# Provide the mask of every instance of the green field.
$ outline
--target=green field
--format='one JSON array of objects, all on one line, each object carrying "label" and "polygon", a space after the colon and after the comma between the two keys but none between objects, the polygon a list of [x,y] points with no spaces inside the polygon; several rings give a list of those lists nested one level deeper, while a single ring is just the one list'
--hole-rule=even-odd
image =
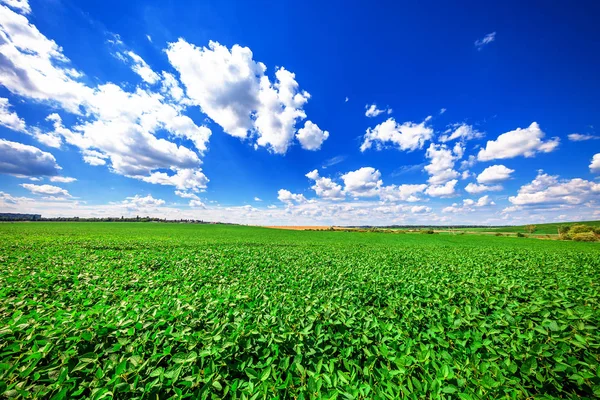
[{"label": "green field", "polygon": [[212,398],[260,399],[325,398],[352,399],[439,398],[482,399],[579,398],[600,396],[600,244],[475,235],[440,235],[286,231],[236,226],[139,223],[0,223],[0,393],[9,398]]}]

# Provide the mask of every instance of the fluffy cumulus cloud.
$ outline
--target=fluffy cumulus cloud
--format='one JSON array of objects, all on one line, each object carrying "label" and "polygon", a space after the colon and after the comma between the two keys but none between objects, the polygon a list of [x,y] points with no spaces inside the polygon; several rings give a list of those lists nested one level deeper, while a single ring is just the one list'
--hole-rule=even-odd
[{"label": "fluffy cumulus cloud", "polygon": [[394,202],[401,201],[412,202],[416,202],[421,200],[419,194],[424,192],[427,188],[427,184],[404,184],[400,185],[394,185],[384,186],[380,188],[379,195],[381,200],[385,202]]},{"label": "fluffy cumulus cloud", "polygon": [[458,142],[453,148],[449,148],[445,145],[433,144],[433,142],[427,150],[426,156],[431,162],[423,168],[430,174],[429,183],[433,185],[440,185],[459,177],[459,173],[454,169],[454,163],[462,157],[464,152],[464,147]]},{"label": "fluffy cumulus cloud", "polygon": [[469,199],[464,199],[462,205],[458,203],[454,203],[450,206],[446,207],[441,211],[444,213],[460,213],[473,212],[476,208],[490,206],[494,206],[495,202],[492,201],[488,195],[482,197],[477,200]]},{"label": "fluffy cumulus cloud", "polygon": [[206,208],[206,206],[201,200],[193,199],[188,202],[190,207],[199,208]]},{"label": "fluffy cumulus cloud", "polygon": [[414,206],[410,208],[410,211],[414,214],[419,214],[428,213],[432,211],[433,210],[429,207],[425,206],[421,205],[423,206]]},{"label": "fluffy cumulus cloud", "polygon": [[104,154],[100,152],[93,150],[84,150],[82,154],[83,156],[83,161],[88,164],[94,166],[98,166],[105,165],[107,156]]},{"label": "fluffy cumulus cloud", "polygon": [[537,123],[533,122],[528,128],[520,128],[501,134],[496,140],[488,141],[486,147],[480,150],[477,157],[479,161],[488,161],[498,159],[507,159],[519,156],[532,157],[538,153],[547,153],[551,152],[557,148],[559,144],[559,138],[557,137],[544,141],[545,134]]},{"label": "fluffy cumulus cloud", "polygon": [[388,145],[396,147],[401,150],[411,151],[423,148],[424,144],[433,137],[433,129],[426,124],[432,117],[427,117],[423,122],[419,123],[409,122],[405,122],[401,124],[397,123],[394,118],[390,118],[384,122],[372,128],[367,129],[363,142],[360,149],[363,152],[370,148],[375,144],[378,150],[383,148]]},{"label": "fluffy cumulus cloud", "polygon": [[56,113],[52,113],[46,117],[46,121],[50,122],[53,126],[53,130],[44,131],[38,127],[32,128],[31,133],[34,138],[39,142],[49,147],[57,148],[61,148],[63,143],[63,135],[71,132],[62,126],[62,120],[60,116]]},{"label": "fluffy cumulus cloud", "polygon": [[206,188],[209,180],[200,169],[177,169],[175,174],[170,175],[164,172],[153,172],[147,177],[143,177],[142,180],[149,183],[174,186],[179,189],[184,190],[200,191]]},{"label": "fluffy cumulus cloud", "polygon": [[[0,84],[15,94],[38,101],[46,101],[56,104],[73,113],[80,114],[80,106],[86,103],[93,94],[93,90],[78,80],[83,75],[78,71],[68,67],[69,59],[62,53],[62,48],[53,41],[45,37],[34,25],[30,24],[26,16],[18,13],[4,6],[0,6]],[[24,2],[10,1],[12,5]]]},{"label": "fluffy cumulus cloud", "polygon": [[371,167],[363,167],[358,170],[349,172],[341,176],[344,183],[344,190],[349,196],[358,197],[372,197],[377,195],[380,187],[382,186],[381,173],[377,170]]},{"label": "fluffy cumulus cloud", "polygon": [[178,196],[185,199],[189,199],[188,205],[191,207],[198,208],[205,208],[206,206],[201,200],[198,195],[192,192],[184,191],[180,190],[176,190],[175,193]]},{"label": "fluffy cumulus cloud", "polygon": [[49,178],[51,182],[65,183],[71,183],[77,181],[77,179],[72,177],[57,176],[53,176]]},{"label": "fluffy cumulus cloud", "polygon": [[45,176],[53,176],[58,174],[61,168],[57,163],[55,158],[52,154],[42,151],[36,147],[6,140],[0,139],[0,173],[16,176],[34,177]]},{"label": "fluffy cumulus cloud", "polygon": [[600,153],[594,155],[591,162],[589,166],[591,172],[594,173],[600,173]]},{"label": "fluffy cumulus cloud", "polygon": [[477,182],[484,185],[489,184],[494,184],[502,182],[509,179],[514,170],[510,169],[503,165],[493,165],[483,170],[477,177]]},{"label": "fluffy cumulus cloud", "polygon": [[0,98],[0,126],[3,126],[15,131],[20,132],[26,132],[27,128],[26,127],[25,121],[18,116],[17,113],[12,110],[8,99],[4,98]]},{"label": "fluffy cumulus cloud", "polygon": [[555,205],[579,205],[591,201],[596,201],[600,196],[600,183],[597,183],[579,178],[569,180],[561,179],[557,176],[549,175],[540,171],[535,179],[530,183],[522,186],[519,190],[517,195],[509,197],[509,201],[516,206]]},{"label": "fluffy cumulus cloud", "polygon": [[458,139],[464,140],[465,141],[474,139],[481,138],[486,134],[477,130],[470,125],[464,124],[453,125],[452,129],[448,129],[443,135],[439,137],[439,141],[443,143]]},{"label": "fluffy cumulus cloud", "polygon": [[317,196],[324,199],[333,200],[342,200],[345,198],[345,194],[341,186],[333,181],[329,178],[319,176],[318,170],[316,169],[306,174],[306,177],[314,181],[314,185],[311,187],[315,192]]},{"label": "fluffy cumulus cloud", "polygon": [[432,185],[428,186],[424,193],[432,197],[450,197],[456,194],[455,187],[458,181],[458,180],[454,179],[449,181],[442,185]]},{"label": "fluffy cumulus cloud", "polygon": [[174,193],[178,196],[182,198],[189,199],[199,200],[199,196],[194,193],[188,192],[186,191],[176,190]]},{"label": "fluffy cumulus cloud", "polygon": [[147,196],[136,195],[132,197],[127,197],[121,204],[125,206],[126,208],[131,210],[138,211],[152,209],[159,207],[165,204],[165,201],[161,199],[155,199],[152,195],[148,194]]},{"label": "fluffy cumulus cloud", "polygon": [[488,185],[480,184],[470,183],[465,187],[465,191],[471,194],[477,194],[489,191],[500,191],[504,188],[503,187],[502,185]]},{"label": "fluffy cumulus cloud", "polygon": [[[206,115],[222,127],[225,132],[235,137],[246,138],[251,135],[256,137],[255,146],[265,147],[274,152],[281,154],[286,153],[294,138],[297,122],[306,118],[303,108],[311,96],[308,92],[300,90],[294,74],[282,67],[276,70],[274,83],[266,76],[267,67],[262,63],[254,60],[252,51],[246,47],[235,45],[230,49],[214,41],[209,42],[208,47],[198,47],[181,39],[177,42],[169,44],[167,54],[170,62],[177,70],[192,103],[199,106]],[[318,139],[313,128],[313,132],[305,131],[298,139],[302,138],[301,144],[315,150],[318,141],[327,139],[322,131]]]},{"label": "fluffy cumulus cloud", "polygon": [[296,137],[300,143],[302,147],[307,150],[319,150],[324,142],[329,136],[329,132],[321,130],[317,125],[310,121],[306,121],[303,128],[299,129]]},{"label": "fluffy cumulus cloud", "polygon": [[0,3],[3,3],[23,14],[27,14],[31,13],[31,9],[28,0],[1,0]]},{"label": "fluffy cumulus cloud", "polygon": [[[157,169],[193,168],[201,164],[197,153],[201,154],[207,150],[207,143],[211,133],[209,129],[203,126],[198,126],[188,117],[181,114],[182,109],[178,105],[165,102],[162,95],[138,88],[135,92],[130,93],[113,84],[104,84],[96,90],[89,110],[95,118],[79,124],[70,129],[60,131],[66,142],[85,151],[92,150],[103,155],[105,160],[110,160],[113,172],[140,179]],[[185,146],[154,136],[161,129],[168,131],[171,136],[189,140],[194,146],[197,152]]]},{"label": "fluffy cumulus cloud", "polygon": [[304,195],[300,194],[295,194],[285,189],[280,189],[278,192],[278,200],[285,203],[289,204],[298,203],[303,203],[307,202],[307,200]]},{"label": "fluffy cumulus cloud", "polygon": [[235,45],[230,49],[215,42],[211,41],[208,47],[198,47],[182,39],[170,44],[167,53],[170,62],[177,70],[191,100],[201,108],[203,112],[223,128],[226,133],[236,137],[245,138],[253,127],[252,114],[259,106],[258,94],[260,90],[260,77],[264,76],[266,65],[253,60],[253,54],[249,48]]},{"label": "fluffy cumulus cloud", "polygon": [[330,178],[320,176],[318,170],[314,170],[306,174],[306,177],[315,182],[311,189],[314,190],[318,198],[325,200],[340,201],[346,199],[347,195],[356,199],[363,198],[369,198],[378,196],[382,202],[386,203],[407,202],[417,202],[422,200],[421,194],[425,192],[428,187],[428,184],[407,184],[383,186],[383,182],[379,171],[371,167],[364,167],[357,170],[341,175],[343,186],[337,183]]},{"label": "fluffy cumulus cloud", "polygon": [[382,109],[378,109],[376,104],[367,105],[365,107],[366,113],[365,111],[365,115],[368,117],[376,117],[381,114],[385,113],[390,114],[392,113],[392,109],[386,108]]},{"label": "fluffy cumulus cloud", "polygon": [[[46,102],[62,108],[65,112],[81,116],[72,127],[64,127],[59,113],[53,113],[47,118],[53,125],[53,131],[33,130],[35,139],[51,147],[59,147],[64,143],[79,148],[86,163],[97,166],[106,165],[115,173],[154,183],[167,184],[169,177],[182,175],[180,171],[195,170],[199,174],[200,157],[207,149],[207,145],[211,132],[207,127],[197,125],[184,113],[186,105],[172,96],[173,90],[159,93],[138,87],[131,92],[111,83],[102,84],[96,87],[89,87],[81,81],[82,73],[69,66],[69,60],[55,42],[47,38],[23,16],[0,5],[0,83],[14,94],[36,101]],[[143,69],[146,64],[134,53],[129,53],[135,64]],[[148,82],[156,80],[158,75],[144,73]],[[159,130],[168,132],[168,138],[156,137]],[[169,88],[173,89],[173,82],[164,84]],[[163,170],[170,170],[172,174],[166,174]]]},{"label": "fluffy cumulus cloud", "polygon": [[273,85],[267,76],[262,76],[260,80],[260,90],[258,94],[259,103],[254,124],[257,136],[256,145],[271,149],[274,153],[285,154],[292,141],[296,130],[295,126],[297,121],[307,117],[302,108],[310,96],[307,91],[298,92],[298,84],[295,80],[295,75],[284,68],[279,68],[275,74],[277,81]]},{"label": "fluffy cumulus cloud", "polygon": [[71,197],[67,190],[61,188],[56,186],[45,184],[41,185],[31,184],[21,184],[22,187],[30,191],[31,193],[39,195],[49,195],[54,196]]}]

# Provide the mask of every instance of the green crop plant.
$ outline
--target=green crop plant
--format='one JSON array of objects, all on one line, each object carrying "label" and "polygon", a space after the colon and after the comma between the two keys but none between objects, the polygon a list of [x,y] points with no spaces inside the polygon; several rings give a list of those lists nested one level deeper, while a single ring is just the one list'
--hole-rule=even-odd
[{"label": "green crop plant", "polygon": [[218,399],[393,399],[592,398],[600,395],[600,244],[556,241],[486,235],[374,235],[370,233],[284,231],[249,227],[135,223],[25,223],[0,225],[0,395],[7,398],[90,399],[154,399],[161,398]]}]

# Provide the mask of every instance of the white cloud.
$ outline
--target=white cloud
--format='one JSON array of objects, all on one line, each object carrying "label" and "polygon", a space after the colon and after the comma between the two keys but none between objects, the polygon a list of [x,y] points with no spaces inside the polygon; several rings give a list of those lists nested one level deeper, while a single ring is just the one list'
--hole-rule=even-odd
[{"label": "white cloud", "polygon": [[340,163],[344,161],[348,157],[344,155],[339,155],[334,157],[333,157],[323,162],[322,168],[325,169],[332,166]]},{"label": "white cloud", "polygon": [[500,185],[494,185],[490,186],[481,184],[470,183],[465,187],[465,191],[466,191],[471,194],[477,194],[482,193],[488,191],[499,191],[503,189],[504,188]]},{"label": "white cloud", "polygon": [[71,197],[67,190],[63,189],[59,187],[46,184],[41,185],[31,184],[19,184],[24,188],[30,191],[31,193],[41,195],[52,195],[56,196]]},{"label": "white cloud", "polygon": [[301,194],[295,194],[285,189],[280,189],[278,192],[278,199],[283,202],[288,204],[299,203],[303,203],[307,202],[307,199]]},{"label": "white cloud", "polygon": [[463,160],[461,163],[460,168],[461,170],[465,170],[471,168],[477,163],[477,159],[476,156],[472,155],[470,155],[467,160]]},{"label": "white cloud", "polygon": [[473,126],[465,124],[460,124],[455,126],[454,125],[454,130],[450,129],[446,131],[444,135],[439,138],[440,142],[444,143],[450,141],[457,139],[465,140],[470,140],[478,138],[482,138],[485,134],[474,129]]},{"label": "white cloud", "polygon": [[377,170],[371,167],[363,167],[355,171],[349,172],[341,176],[341,177],[344,182],[344,192],[349,195],[355,197],[372,197],[377,195],[378,191],[382,184],[381,173]]},{"label": "white cloud", "polygon": [[304,175],[308,178],[314,181],[315,183],[311,188],[314,190],[318,197],[325,199],[334,200],[342,200],[345,198],[345,194],[340,185],[334,182],[329,178],[321,177],[316,169]]},{"label": "white cloud", "polygon": [[481,207],[491,205],[495,205],[495,203],[490,199],[488,195],[486,195],[478,199],[476,206]]},{"label": "white cloud", "polygon": [[176,190],[174,193],[178,196],[182,198],[197,200],[201,200],[200,199],[196,194],[184,191]]},{"label": "white cloud", "polygon": [[62,120],[60,116],[56,113],[52,113],[46,117],[46,121],[52,122],[54,130],[46,132],[37,127],[32,128],[31,131],[32,136],[39,142],[47,146],[55,148],[61,148],[63,141],[63,135],[67,135],[71,133],[70,131],[62,126]]},{"label": "white cloud", "polygon": [[182,81],[193,104],[199,105],[204,113],[223,128],[226,133],[239,138],[246,138],[249,131],[257,136],[255,146],[264,146],[275,153],[284,154],[293,140],[296,129],[296,121],[306,119],[303,107],[310,97],[308,92],[299,90],[294,74],[281,67],[275,71],[276,80],[273,84],[265,74],[267,68],[263,63],[254,61],[252,52],[249,48],[235,45],[230,49],[211,40],[208,47],[198,47],[181,39],[175,43],[170,43],[167,53],[170,62],[178,71]]},{"label": "white cloud", "polygon": [[455,162],[462,157],[465,148],[459,143],[456,144],[453,149],[449,149],[446,145],[432,144],[427,148],[426,156],[431,162],[423,168],[430,174],[429,183],[433,185],[440,185],[457,178],[459,176],[458,172],[453,169]]},{"label": "white cloud", "polygon": [[413,214],[417,214],[428,213],[432,211],[433,210],[429,207],[425,206],[414,206],[410,208],[410,210]]},{"label": "white cloud", "polygon": [[148,41],[152,43],[153,41],[151,36],[147,34],[146,37]]},{"label": "white cloud", "polygon": [[181,110],[178,106],[164,103],[161,95],[143,90],[138,88],[135,93],[129,93],[112,84],[106,84],[99,87],[89,105],[89,109],[93,114],[95,120],[83,122],[69,129],[63,127],[60,117],[54,113],[54,133],[62,136],[66,142],[80,148],[83,153],[85,162],[95,165],[109,164],[113,172],[130,177],[152,182],[151,175],[158,169],[169,169],[175,172],[180,169],[196,169],[201,162],[197,154],[188,148],[161,138],[157,138],[153,133],[160,129],[165,129],[174,136],[189,139],[200,153],[206,151],[206,144],[210,135],[210,130],[202,126],[196,126],[190,118],[180,114]]},{"label": "white cloud", "polygon": [[49,147],[57,148],[61,148],[62,142],[62,136],[58,135],[53,132],[43,132],[38,127],[34,127],[31,132],[34,138],[39,142]]},{"label": "white cloud", "polygon": [[3,3],[12,8],[23,14],[27,14],[31,13],[31,9],[28,0],[0,0],[0,3]]},{"label": "white cloud", "polygon": [[519,156],[532,157],[537,153],[547,153],[556,149],[559,144],[560,139],[557,137],[547,141],[541,140],[546,136],[535,121],[529,127],[522,129],[521,128],[501,134],[495,141],[488,141],[486,147],[478,152],[478,161],[488,161],[496,159],[504,159],[513,158]]},{"label": "white cloud", "polygon": [[439,112],[440,115],[444,114],[447,110],[446,108],[441,108]]},{"label": "white cloud", "polygon": [[185,98],[184,92],[174,75],[164,71],[162,73],[161,92],[169,96],[174,100],[180,102],[188,103],[189,99]]},{"label": "white cloud", "polygon": [[574,133],[568,135],[568,139],[571,141],[584,141],[591,140],[600,139],[600,136],[591,135],[589,134],[584,134]]},{"label": "white cloud", "polygon": [[432,117],[427,117],[424,121],[418,124],[413,122],[406,122],[399,124],[392,118],[378,125],[374,128],[368,128],[364,137],[364,141],[359,149],[363,152],[372,147],[374,142],[379,150],[389,143],[397,147],[401,150],[411,150],[421,149],[426,141],[430,140],[433,136],[433,129],[425,125]]},{"label": "white cloud", "polygon": [[277,154],[284,154],[293,140],[296,122],[307,117],[302,108],[310,97],[308,91],[298,92],[298,85],[295,79],[295,75],[281,67],[275,73],[277,81],[273,86],[265,75],[260,78],[260,90],[258,94],[259,103],[254,124],[258,137],[256,141],[256,145],[266,147]]},{"label": "white cloud", "polygon": [[14,205],[17,206],[23,203],[23,202],[32,201],[33,199],[25,197],[16,197],[4,192],[0,191],[0,205],[3,210],[8,208],[9,207]]},{"label": "white cloud", "polygon": [[379,195],[382,201],[391,202],[401,201],[412,202],[416,202],[422,200],[417,194],[422,193],[427,189],[427,184],[403,184],[401,185],[395,185],[385,186],[381,187],[379,191]]},{"label": "white cloud", "polygon": [[589,166],[591,172],[594,173],[600,173],[600,153],[598,153],[594,155],[591,162]]},{"label": "white cloud", "polygon": [[460,213],[473,212],[477,208],[489,206],[494,206],[495,204],[489,197],[488,195],[487,195],[480,198],[476,201],[472,199],[464,199],[463,203],[460,207],[458,203],[454,203],[450,206],[446,207],[441,211],[444,213]]},{"label": "white cloud", "polygon": [[509,179],[514,170],[510,169],[503,165],[493,165],[483,170],[477,177],[477,182],[481,184],[493,184],[505,181],[505,180]]},{"label": "white cloud", "polygon": [[150,194],[144,197],[136,194],[136,195],[132,197],[127,197],[123,202],[119,203],[124,206],[128,209],[134,211],[144,211],[151,210],[164,205],[165,201],[161,199],[156,199]]},{"label": "white cloud", "polygon": [[600,198],[600,183],[596,183],[579,178],[568,180],[562,180],[555,176],[548,175],[540,171],[535,179],[530,183],[522,186],[519,190],[517,195],[509,197],[509,201],[516,206],[525,206],[546,204],[565,205],[579,205],[594,199]]},{"label": "white cloud", "polygon": [[483,47],[490,43],[494,41],[496,36],[496,32],[492,32],[492,33],[487,34],[481,39],[476,40],[474,43],[475,47],[480,51],[481,51]]},{"label": "white cloud", "polygon": [[322,131],[317,125],[310,121],[306,121],[304,127],[298,130],[296,137],[300,143],[303,149],[308,150],[319,150],[322,144],[329,136],[329,131]]},{"label": "white cloud", "polygon": [[33,146],[26,145],[16,142],[0,139],[0,153],[2,156],[0,159],[0,173],[18,176],[56,176],[61,168],[57,163],[55,157],[51,154],[43,151]]},{"label": "white cloud", "polygon": [[259,197],[256,197],[255,196],[254,201],[261,201],[263,200]]},{"label": "white cloud", "polygon": [[444,185],[430,185],[425,191],[426,194],[432,197],[449,197],[455,194],[455,187],[458,181],[458,180],[454,179],[445,183]]},{"label": "white cloud", "polygon": [[18,116],[17,113],[11,110],[11,106],[7,98],[0,98],[0,126],[3,126],[15,131],[20,132],[27,132],[25,121]]},{"label": "white cloud", "polygon": [[348,102],[349,101],[349,97],[345,97],[345,102]]},{"label": "white cloud", "polygon": [[[58,104],[73,113],[79,114],[81,105],[85,104],[89,98],[93,94],[93,90],[77,80],[82,74],[68,66],[69,60],[62,54],[62,48],[53,41],[46,38],[35,26],[30,24],[26,17],[18,14],[4,6],[0,6],[0,84],[6,87],[12,93],[39,101],[45,101]],[[18,2],[11,1],[11,5]]]},{"label": "white cloud", "polygon": [[106,161],[105,160],[108,156],[105,155],[97,151],[91,150],[84,150],[82,154],[83,154],[83,158],[84,162],[90,165],[94,166],[98,166],[105,165]]},{"label": "white cloud", "polygon": [[[41,34],[24,16],[16,14],[5,7],[0,6],[0,84],[15,94],[39,101],[44,101],[60,106],[66,111],[80,116],[74,126],[67,128],[62,125],[62,120],[56,112],[47,118],[53,122],[54,132],[35,131],[31,134],[48,146],[59,147],[63,141],[80,149],[86,163],[93,165],[106,165],[115,173],[151,182],[167,182],[167,179],[156,179],[168,174],[164,170],[177,174],[179,170],[199,170],[200,160],[198,154],[189,148],[171,141],[176,138],[190,141],[201,155],[207,150],[207,143],[211,133],[206,126],[198,126],[187,116],[183,115],[185,104],[178,102],[173,83],[164,83],[168,89],[164,95],[139,88],[130,93],[111,83],[103,84],[93,89],[76,80],[84,74],[76,70],[67,68],[68,60],[58,45]],[[169,138],[157,138],[156,133],[160,130],[165,130]],[[116,43],[121,39],[117,37],[112,41]]]},{"label": "white cloud", "polygon": [[142,80],[150,84],[154,84],[159,81],[160,77],[157,73],[153,71],[143,58],[138,55],[132,51],[128,51],[127,54],[133,61],[132,70],[142,78]]},{"label": "white cloud", "polygon": [[365,107],[366,110],[365,115],[368,117],[376,117],[381,114],[385,113],[390,114],[392,113],[392,109],[386,108],[382,109],[378,109],[376,104],[368,105],[368,103]]},{"label": "white cloud", "polygon": [[206,208],[206,206],[202,201],[195,199],[189,201],[189,206],[191,207],[202,208]]},{"label": "white cloud", "polygon": [[167,52],[170,63],[178,70],[181,80],[187,89],[187,93],[193,102],[201,107],[202,111],[223,128],[230,135],[246,139],[248,132],[253,126],[251,115],[259,106],[258,94],[260,89],[260,78],[266,70],[266,65],[253,61],[253,54],[249,48],[235,45],[230,50],[216,42],[211,41],[208,47],[198,47],[181,39],[177,42],[170,43]]},{"label": "white cloud", "polygon": [[77,181],[77,179],[72,177],[56,176],[49,177],[51,182],[67,183],[71,183]]},{"label": "white cloud", "polygon": [[141,180],[149,183],[174,186],[178,189],[183,190],[201,191],[207,187],[209,180],[202,172],[200,169],[189,169],[178,169],[175,174],[171,175],[163,172],[153,172],[147,177],[142,177]]}]

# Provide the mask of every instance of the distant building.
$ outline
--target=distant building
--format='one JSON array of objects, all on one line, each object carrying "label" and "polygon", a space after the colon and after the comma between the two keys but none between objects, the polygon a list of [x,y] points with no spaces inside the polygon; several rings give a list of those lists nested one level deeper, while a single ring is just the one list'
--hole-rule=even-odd
[{"label": "distant building", "polygon": [[39,214],[30,214],[8,213],[0,213],[0,221],[36,221],[41,220],[41,215]]}]

